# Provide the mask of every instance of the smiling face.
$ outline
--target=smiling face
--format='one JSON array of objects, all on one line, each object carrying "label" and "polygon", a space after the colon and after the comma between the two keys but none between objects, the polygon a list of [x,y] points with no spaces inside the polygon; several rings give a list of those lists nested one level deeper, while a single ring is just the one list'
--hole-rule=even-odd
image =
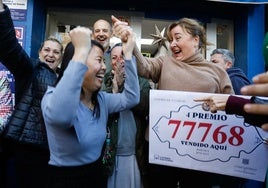
[{"label": "smiling face", "polygon": [[58,42],[50,40],[48,40],[44,42],[43,45],[39,51],[39,57],[40,61],[41,61],[47,64],[51,69],[56,70],[58,66],[61,62],[62,58],[62,46]]},{"label": "smiling face", "polygon": [[104,63],[103,56],[103,51],[98,47],[99,46],[93,45],[88,56],[87,61],[87,65],[89,68],[85,75],[85,77],[83,83],[83,90],[94,92],[98,90],[100,90],[106,70],[106,67]]},{"label": "smiling face", "polygon": [[117,85],[120,87],[122,87],[123,84],[126,76],[125,71],[125,62],[123,56],[123,47],[121,46],[116,46],[112,48],[111,53],[111,62],[112,68],[114,71],[113,73],[116,77]]},{"label": "smiling face", "polygon": [[226,70],[228,69],[228,63],[224,61],[223,56],[222,54],[215,54],[211,56],[210,61],[220,66]]},{"label": "smiling face", "polygon": [[105,20],[100,20],[96,21],[93,27],[93,30],[92,35],[93,39],[97,41],[102,44],[103,48],[104,46],[105,51],[108,50],[110,43],[110,39],[112,35],[112,31],[110,23]]},{"label": "smiling face", "polygon": [[233,63],[229,60],[225,59],[223,54],[219,54],[215,53],[216,54],[211,55],[210,61],[220,66],[226,70],[232,67],[233,65]]},{"label": "smiling face", "polygon": [[117,46],[115,47],[111,50],[111,63],[113,70],[117,70],[118,69],[120,73],[121,71],[123,75],[125,71],[124,70],[124,65],[123,50],[122,46]]},{"label": "smiling face", "polygon": [[171,39],[170,40],[170,48],[172,52],[173,57],[177,60],[180,61],[187,59],[197,53],[199,46],[199,37],[190,35],[188,32],[179,25],[175,26],[170,32]]}]

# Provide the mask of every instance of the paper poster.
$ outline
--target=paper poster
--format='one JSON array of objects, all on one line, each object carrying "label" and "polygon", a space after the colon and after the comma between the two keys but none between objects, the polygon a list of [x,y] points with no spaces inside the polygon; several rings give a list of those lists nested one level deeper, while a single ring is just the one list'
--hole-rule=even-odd
[{"label": "paper poster", "polygon": [[11,14],[12,19],[18,21],[25,21],[27,16],[27,0],[3,0],[3,3],[9,7]]},{"label": "paper poster", "polygon": [[266,173],[268,161],[268,145],[264,143],[264,139],[268,137],[268,133],[257,127],[244,123],[244,117],[233,115],[227,115],[223,110],[216,113],[212,113],[203,107],[202,102],[194,102],[193,99],[204,96],[210,96],[212,93],[202,93],[155,90],[150,90],[150,119],[149,142],[149,162],[156,164],[190,169],[210,172],[260,181],[264,181]]},{"label": "paper poster", "polygon": [[3,0],[3,3],[7,5],[10,9],[19,9],[26,10],[27,8],[27,0]]},{"label": "paper poster", "polygon": [[24,48],[25,46],[25,33],[26,29],[25,31],[25,26],[16,26],[14,27],[15,31],[16,37],[17,38],[20,45]]}]

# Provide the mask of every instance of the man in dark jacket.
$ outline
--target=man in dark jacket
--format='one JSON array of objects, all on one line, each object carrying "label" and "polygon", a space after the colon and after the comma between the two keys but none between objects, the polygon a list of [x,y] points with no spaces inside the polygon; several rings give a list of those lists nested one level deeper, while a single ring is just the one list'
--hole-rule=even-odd
[{"label": "man in dark jacket", "polygon": [[235,94],[240,95],[241,95],[240,89],[244,86],[247,85],[251,84],[251,83],[245,74],[240,68],[236,67],[234,67],[235,59],[234,55],[228,50],[226,49],[215,49],[211,54],[210,62],[211,61],[225,69],[228,74],[232,84]]}]

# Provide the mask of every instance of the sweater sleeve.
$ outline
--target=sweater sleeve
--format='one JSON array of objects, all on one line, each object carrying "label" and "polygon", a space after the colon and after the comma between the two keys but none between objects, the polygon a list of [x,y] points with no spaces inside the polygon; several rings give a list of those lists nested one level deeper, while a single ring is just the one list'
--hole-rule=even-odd
[{"label": "sweater sleeve", "polygon": [[136,58],[137,62],[137,67],[138,75],[145,78],[150,79],[155,83],[156,83],[160,80],[159,79],[161,72],[162,65],[163,59],[160,57],[154,58],[150,58],[144,57],[140,51],[139,50],[137,46],[135,46],[133,53]]},{"label": "sweater sleeve", "polygon": [[136,61],[134,57],[130,60],[125,60],[125,64],[126,78],[124,84],[124,89],[122,93],[110,94],[104,95],[108,98],[106,100],[108,105],[109,113],[119,112],[120,111],[132,108],[133,107],[139,103],[140,97],[139,86],[139,82],[137,74]]},{"label": "sweater sleeve", "polygon": [[227,101],[226,106],[226,114],[235,114],[243,116],[245,120],[245,122],[251,124],[251,125],[260,126],[265,123],[268,123],[268,117],[267,115],[263,115],[251,114],[245,112],[244,109],[243,110],[245,104],[252,103],[258,104],[262,103],[268,103],[268,101],[260,99],[256,97],[252,97],[251,99],[247,99],[240,97],[234,96],[230,96]]},{"label": "sweater sleeve", "polygon": [[246,113],[243,109],[244,105],[248,103],[252,103],[250,101],[250,99],[246,99],[241,97],[233,96],[231,95],[228,99],[226,105],[226,109],[225,107],[226,114],[235,114],[243,116],[247,115],[246,114]]},{"label": "sweater sleeve", "polygon": [[149,78],[148,65],[146,61],[144,56],[142,55],[137,46],[136,44],[133,52],[133,53],[136,58],[137,62],[137,66],[138,74],[143,77],[148,78]]},{"label": "sweater sleeve", "polygon": [[76,115],[76,111],[78,107],[80,100],[80,94],[85,72],[88,70],[87,66],[81,63],[71,61],[65,71],[64,75],[58,83],[56,87],[49,87],[42,100],[42,111],[45,121],[47,125],[57,125],[66,127],[70,125]]}]

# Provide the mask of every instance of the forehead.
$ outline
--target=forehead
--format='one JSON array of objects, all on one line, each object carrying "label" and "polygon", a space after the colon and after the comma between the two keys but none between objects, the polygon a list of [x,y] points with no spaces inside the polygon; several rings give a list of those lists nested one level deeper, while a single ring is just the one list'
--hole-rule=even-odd
[{"label": "forehead", "polygon": [[114,55],[121,55],[122,53],[122,46],[117,46],[112,49],[111,53],[112,57]]},{"label": "forehead", "polygon": [[58,42],[49,40],[47,41],[45,41],[43,47],[44,48],[49,48],[61,50],[61,46]]},{"label": "forehead", "polygon": [[213,59],[221,59],[222,58],[222,54],[214,54],[210,57]]},{"label": "forehead", "polygon": [[185,28],[180,25],[178,25],[176,26],[170,30],[171,35],[173,36],[178,35],[182,36],[191,37],[192,36]]},{"label": "forehead", "polygon": [[180,25],[176,25],[178,26],[173,27],[170,32],[174,34],[179,34],[186,33],[186,32]]},{"label": "forehead", "polygon": [[94,30],[99,29],[106,29],[110,30],[110,25],[107,21],[103,20],[101,20],[97,21],[94,25]]}]

